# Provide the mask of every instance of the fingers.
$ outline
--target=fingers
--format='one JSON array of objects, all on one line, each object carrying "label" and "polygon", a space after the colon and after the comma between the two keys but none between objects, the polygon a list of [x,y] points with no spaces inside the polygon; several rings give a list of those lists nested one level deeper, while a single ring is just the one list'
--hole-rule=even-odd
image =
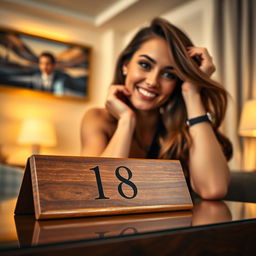
[{"label": "fingers", "polygon": [[207,49],[202,47],[188,47],[187,49],[190,57],[196,57],[200,60],[200,64],[199,68],[204,72],[210,76],[212,75],[212,74],[216,69],[211,56],[210,55]]},{"label": "fingers", "polygon": [[118,119],[124,114],[132,111],[130,107],[128,106],[130,105],[129,98],[131,95],[130,91],[123,85],[111,85],[109,89],[108,95],[107,98],[105,105],[109,112],[117,119]]},{"label": "fingers", "polygon": [[191,57],[198,55],[209,59],[213,59],[212,58],[209,53],[207,49],[202,47],[188,47],[187,49],[190,56]]},{"label": "fingers", "polygon": [[121,93],[127,96],[130,96],[131,94],[129,90],[123,85],[111,85],[109,89],[109,94],[116,95],[119,93]]}]

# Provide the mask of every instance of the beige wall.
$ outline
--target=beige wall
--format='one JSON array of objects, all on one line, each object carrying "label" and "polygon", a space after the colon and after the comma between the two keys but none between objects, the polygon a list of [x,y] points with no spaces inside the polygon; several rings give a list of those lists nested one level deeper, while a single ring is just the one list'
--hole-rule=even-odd
[{"label": "beige wall", "polygon": [[104,101],[106,90],[112,75],[111,71],[112,67],[109,61],[113,59],[113,51],[109,51],[113,46],[113,35],[108,31],[101,31],[89,27],[85,27],[80,24],[70,24],[66,21],[60,22],[53,18],[48,20],[42,20],[35,15],[28,15],[24,12],[13,11],[0,8],[0,26],[47,37],[60,40],[68,41],[85,45],[92,47],[92,65],[90,97],[89,101],[61,100],[59,99],[32,95],[27,93],[17,93],[13,90],[0,90],[0,143],[3,153],[8,156],[8,161],[12,163],[24,163],[30,154],[30,148],[18,145],[16,142],[22,119],[27,117],[36,116],[48,119],[52,121],[56,128],[57,133],[58,145],[53,148],[42,148],[42,154],[71,155],[78,155],[80,151],[79,130],[81,119],[85,110],[92,106],[99,105]]}]

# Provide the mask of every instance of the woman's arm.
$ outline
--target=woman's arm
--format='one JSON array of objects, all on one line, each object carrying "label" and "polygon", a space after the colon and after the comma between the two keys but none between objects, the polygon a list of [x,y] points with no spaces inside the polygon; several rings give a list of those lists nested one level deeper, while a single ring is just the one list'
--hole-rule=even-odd
[{"label": "woman's arm", "polygon": [[209,224],[225,222],[231,221],[232,220],[232,216],[230,211],[227,205],[222,201],[218,201],[200,200],[200,201],[194,203],[192,218],[192,226],[204,225]]},{"label": "woman's arm", "polygon": [[131,116],[127,115],[123,115],[118,121],[118,123],[117,128],[107,146],[101,155],[102,156],[107,157],[124,158],[128,158],[129,156],[132,138],[135,125],[135,119]]},{"label": "woman's arm", "polygon": [[115,130],[111,138],[109,139],[106,131],[109,129],[109,123],[106,119],[92,111],[87,113],[83,119],[81,132],[82,144],[81,154],[85,156],[117,157],[122,157],[124,158],[129,157],[130,148],[133,134],[136,122],[135,116],[133,112],[128,105],[123,102],[119,97],[128,97],[129,93],[123,85],[119,86],[111,86],[109,92],[106,103],[106,109],[108,113],[109,113],[117,119],[117,125]]},{"label": "woman's arm", "polygon": [[[191,186],[195,192],[205,199],[219,199],[224,197],[227,192],[229,181],[229,170],[225,156],[212,128],[210,123],[206,122],[200,122],[188,128],[192,139],[192,145],[189,151],[189,166]],[[189,119],[206,114],[206,111],[202,103],[200,94],[195,86],[188,82],[184,82],[182,86],[182,93],[186,106],[188,117]],[[215,69],[210,57],[208,53],[204,54],[206,49],[197,48],[193,50],[193,54],[190,50],[191,57],[194,54],[200,54],[203,60],[201,64],[200,69],[210,75]]]},{"label": "woman's arm", "polygon": [[[191,186],[195,192],[205,199],[218,199],[222,198],[226,195],[229,182],[229,170],[225,156],[219,143],[209,122],[201,122],[190,127],[189,130],[192,140],[192,145],[189,151],[189,166]],[[193,95],[193,101],[187,100],[188,118],[189,119],[206,114],[201,102],[200,95]]]}]

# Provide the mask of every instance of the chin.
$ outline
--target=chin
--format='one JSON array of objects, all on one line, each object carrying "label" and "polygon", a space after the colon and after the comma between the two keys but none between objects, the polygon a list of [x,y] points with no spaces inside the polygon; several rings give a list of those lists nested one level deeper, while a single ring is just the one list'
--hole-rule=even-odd
[{"label": "chin", "polygon": [[159,109],[164,103],[157,102],[151,103],[147,102],[133,101],[132,104],[136,110],[143,111],[155,111]]},{"label": "chin", "polygon": [[133,105],[136,110],[139,111],[157,111],[155,110],[159,108],[155,106],[147,106],[144,104],[135,104]]}]

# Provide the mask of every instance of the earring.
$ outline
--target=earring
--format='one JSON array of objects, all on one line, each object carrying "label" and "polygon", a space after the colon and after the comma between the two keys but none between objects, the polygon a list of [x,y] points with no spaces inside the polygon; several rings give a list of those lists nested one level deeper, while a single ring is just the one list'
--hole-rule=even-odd
[{"label": "earring", "polygon": [[125,70],[122,70],[122,75],[124,76],[128,75],[127,74]]}]

